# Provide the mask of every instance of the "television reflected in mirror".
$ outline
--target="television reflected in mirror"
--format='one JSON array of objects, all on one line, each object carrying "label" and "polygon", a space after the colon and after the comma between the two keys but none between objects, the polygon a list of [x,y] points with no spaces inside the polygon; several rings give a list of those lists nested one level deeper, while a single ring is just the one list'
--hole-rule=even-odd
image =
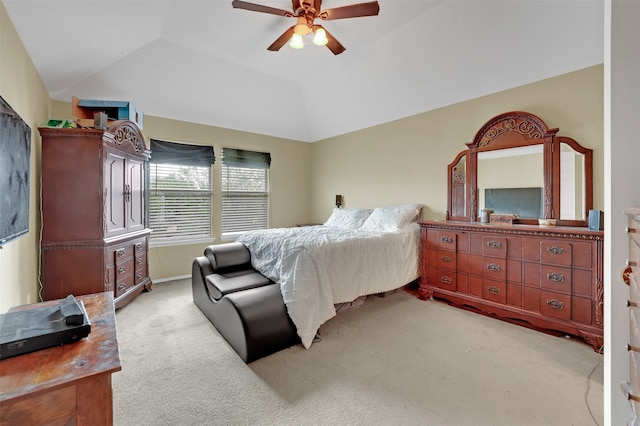
[{"label": "television reflected in mirror", "polygon": [[543,187],[531,187],[529,188],[486,188],[484,194],[484,204],[486,208],[492,209],[495,214],[516,214],[520,218],[543,218]]},{"label": "television reflected in mirror", "polygon": [[0,95],[0,247],[7,243],[29,232],[30,165],[31,129]]}]

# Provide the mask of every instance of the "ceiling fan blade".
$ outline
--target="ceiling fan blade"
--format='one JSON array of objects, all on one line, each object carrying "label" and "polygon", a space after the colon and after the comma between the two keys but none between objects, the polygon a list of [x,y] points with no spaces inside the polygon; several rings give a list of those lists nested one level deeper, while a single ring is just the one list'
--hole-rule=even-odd
[{"label": "ceiling fan blade", "polygon": [[291,39],[294,33],[294,26],[293,26],[288,29],[276,40],[266,49],[272,51],[277,51],[285,44]]},{"label": "ceiling fan blade", "polygon": [[271,7],[252,3],[239,0],[232,0],[232,7],[246,10],[251,11],[273,14],[288,17],[293,17],[293,12]]},{"label": "ceiling fan blade", "polygon": [[319,13],[318,18],[325,20],[330,20],[378,15],[379,11],[379,5],[377,1],[371,1],[373,2],[361,3],[324,10]]},{"label": "ceiling fan blade", "polygon": [[314,25],[313,28],[314,33],[318,28],[322,28],[325,32],[328,40],[326,46],[335,56],[345,51],[346,49],[340,42],[323,27],[320,25]]}]

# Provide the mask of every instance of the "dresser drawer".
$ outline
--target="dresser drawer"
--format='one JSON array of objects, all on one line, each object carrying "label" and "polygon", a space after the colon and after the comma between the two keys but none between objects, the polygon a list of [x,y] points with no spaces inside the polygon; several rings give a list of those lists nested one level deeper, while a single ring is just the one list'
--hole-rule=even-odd
[{"label": "dresser drawer", "polygon": [[593,320],[594,308],[592,299],[587,297],[579,297],[574,295],[571,299],[572,303],[571,310],[571,317],[572,321],[588,325],[593,325]]},{"label": "dresser drawer", "polygon": [[518,236],[502,236],[498,234],[486,234],[477,232],[470,235],[470,252],[474,254],[478,254],[486,256],[515,259],[522,259],[522,238]]},{"label": "dresser drawer", "polygon": [[457,254],[449,251],[434,250],[430,250],[428,254],[428,266],[436,268],[446,270],[456,271],[457,267]]},{"label": "dresser drawer", "polygon": [[451,291],[457,291],[457,275],[454,271],[450,271],[433,268],[428,268],[428,281],[430,285],[441,288]]},{"label": "dresser drawer", "polygon": [[482,236],[482,254],[485,256],[507,258],[507,249],[508,245],[507,238],[503,237],[489,236]]},{"label": "dresser drawer", "polygon": [[541,265],[540,268],[541,273],[540,276],[540,286],[542,289],[569,294],[571,294],[572,288],[572,272],[571,268],[565,267],[545,265]]},{"label": "dresser drawer", "polygon": [[571,296],[569,295],[545,291],[540,291],[540,312],[544,315],[568,321],[572,319],[571,312]]},{"label": "dresser drawer", "polygon": [[571,243],[555,241],[542,241],[540,244],[540,259],[542,263],[549,264],[571,266],[572,264],[572,245]]},{"label": "dresser drawer", "polygon": [[503,281],[515,282],[520,284],[522,281],[522,262],[518,260],[488,257],[476,255],[469,255],[469,273],[476,275],[480,275],[488,279]]},{"label": "dresser drawer", "polygon": [[468,252],[468,234],[464,233],[458,233],[454,231],[440,230],[435,230],[429,229],[427,233],[427,244],[430,249],[437,249],[451,251],[459,251]]},{"label": "dresser drawer", "polygon": [[507,288],[506,283],[485,279],[483,279],[483,290],[482,297],[487,300],[502,304],[506,304],[507,300]]}]

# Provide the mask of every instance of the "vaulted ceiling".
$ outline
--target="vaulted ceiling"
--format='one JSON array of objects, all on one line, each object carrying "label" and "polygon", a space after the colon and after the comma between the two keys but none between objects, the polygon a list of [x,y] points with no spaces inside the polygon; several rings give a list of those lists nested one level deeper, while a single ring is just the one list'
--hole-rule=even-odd
[{"label": "vaulted ceiling", "polygon": [[[603,64],[604,0],[380,0],[379,16],[323,21],[322,25],[348,49],[335,56],[328,49],[306,42],[303,49],[295,50],[286,45],[276,53],[266,50],[296,19],[232,8],[231,0],[67,0],[3,0],[6,9],[52,99],[69,102],[72,98],[129,101],[146,114],[291,139],[313,142],[602,63]],[[256,0],[251,2],[291,11],[292,0]],[[360,2],[345,0],[324,0],[322,10]]]}]

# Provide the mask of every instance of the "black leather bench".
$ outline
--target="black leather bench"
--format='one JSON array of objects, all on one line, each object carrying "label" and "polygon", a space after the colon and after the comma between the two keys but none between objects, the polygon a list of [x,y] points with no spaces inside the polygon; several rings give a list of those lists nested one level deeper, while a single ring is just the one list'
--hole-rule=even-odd
[{"label": "black leather bench", "polygon": [[250,252],[243,244],[236,242],[209,246],[205,250],[203,256],[194,259],[192,267],[192,283],[193,301],[241,358],[248,363],[301,342],[295,328],[288,314],[278,285],[252,268]]}]

